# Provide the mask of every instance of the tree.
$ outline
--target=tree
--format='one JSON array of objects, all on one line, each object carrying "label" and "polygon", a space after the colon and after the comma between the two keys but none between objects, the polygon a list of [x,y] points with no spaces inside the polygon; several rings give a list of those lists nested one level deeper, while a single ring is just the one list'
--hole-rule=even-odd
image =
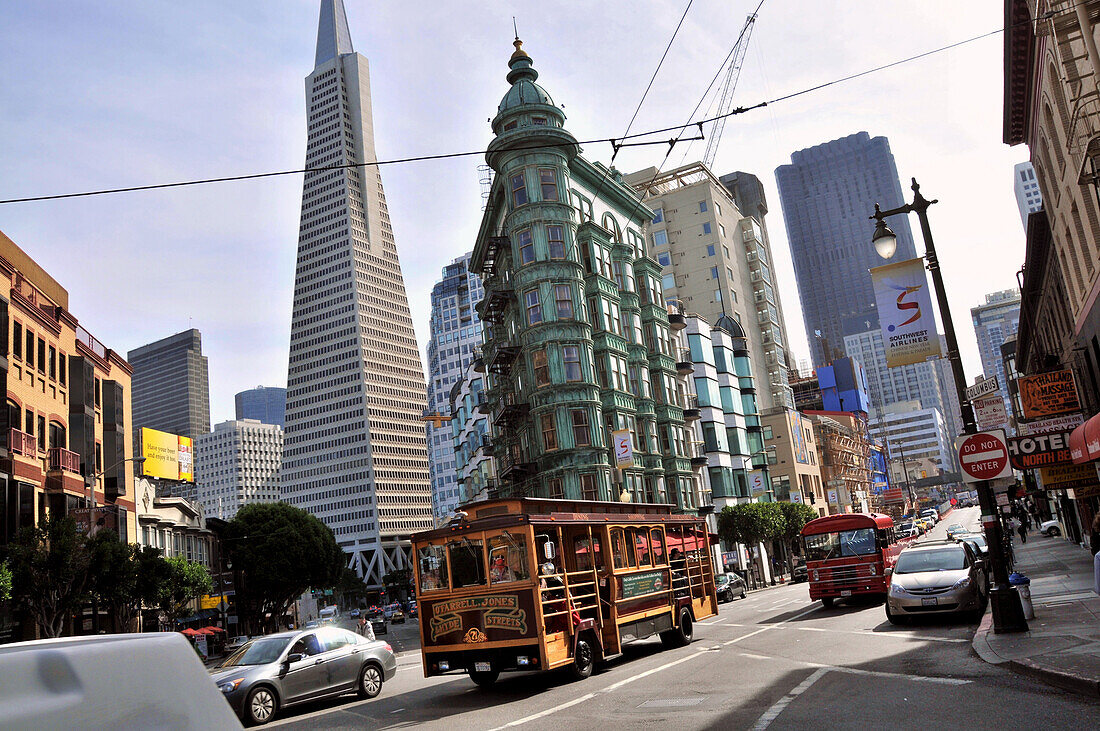
[{"label": "tree", "polygon": [[357,599],[365,595],[366,591],[366,586],[361,578],[352,569],[344,567],[341,571],[337,580],[333,588],[339,599],[338,603],[342,606],[347,606],[356,602]]},{"label": "tree", "polygon": [[235,568],[239,568],[241,579],[237,586],[237,607],[248,628],[254,629],[262,626],[267,616],[275,621],[284,614],[295,599],[311,587],[330,587],[336,584],[346,566],[346,556],[338,545],[332,530],[314,516],[296,507],[281,503],[254,503],[244,506],[227,525],[227,550]]},{"label": "tree", "polygon": [[718,533],[721,538],[730,543],[740,543],[753,546],[763,541],[774,539],[782,536],[785,526],[784,514],[778,503],[747,503],[724,507],[718,515]]},{"label": "tree", "polygon": [[381,578],[386,588],[387,597],[391,599],[396,598],[399,594],[406,595],[412,594],[413,574],[412,569],[397,569],[386,574]]},{"label": "tree", "polygon": [[12,573],[13,595],[17,603],[26,608],[36,621],[45,637],[58,638],[63,632],[65,619],[80,606],[86,597],[86,589],[90,559],[86,536],[78,530],[73,517],[52,514],[43,525],[24,527],[9,548],[9,558]]},{"label": "tree", "polygon": [[210,593],[213,585],[210,574],[204,566],[183,557],[176,556],[161,560],[166,567],[166,574],[159,587],[158,606],[167,621],[171,623],[191,612],[190,603],[197,596]]},{"label": "tree", "polygon": [[801,532],[806,523],[817,518],[819,513],[805,503],[780,502],[779,505],[784,515],[785,525],[782,536],[787,546],[794,548],[796,545]]},{"label": "tree", "polygon": [[6,562],[0,562],[0,603],[6,602],[11,598],[12,584],[12,574]]},{"label": "tree", "polygon": [[89,585],[91,593],[111,610],[118,631],[127,631],[143,605],[154,606],[159,605],[162,588],[170,570],[161,557],[158,549],[147,546],[143,547],[122,542],[114,531],[102,530],[90,542],[91,559]]}]

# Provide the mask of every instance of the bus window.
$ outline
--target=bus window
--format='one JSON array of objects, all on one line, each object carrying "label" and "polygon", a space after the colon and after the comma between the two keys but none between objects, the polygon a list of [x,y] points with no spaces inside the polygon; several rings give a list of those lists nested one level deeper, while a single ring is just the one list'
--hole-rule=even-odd
[{"label": "bus window", "polygon": [[484,569],[484,554],[482,541],[464,538],[448,544],[451,573],[451,585],[453,589],[487,584]]},{"label": "bus window", "polygon": [[630,532],[634,535],[634,543],[636,547],[636,554],[638,557],[638,567],[651,565],[651,556],[648,537],[648,531],[643,528],[640,529],[634,529]]},{"label": "bus window", "polygon": [[490,539],[489,576],[491,584],[497,584],[530,579],[525,540],[524,536],[515,536],[506,532]]},{"label": "bus window", "polygon": [[420,588],[422,592],[448,588],[445,552],[443,546],[437,545],[429,545],[420,548],[418,557],[420,574]]},{"label": "bus window", "polygon": [[664,543],[662,533],[659,528],[653,528],[650,532],[650,542],[652,553],[652,565],[657,566],[665,565],[665,554]]},{"label": "bus window", "polygon": [[616,528],[611,530],[611,541],[614,564],[614,567],[618,569],[625,568],[634,568],[636,564],[634,558],[634,547],[632,542],[625,539],[623,529]]}]

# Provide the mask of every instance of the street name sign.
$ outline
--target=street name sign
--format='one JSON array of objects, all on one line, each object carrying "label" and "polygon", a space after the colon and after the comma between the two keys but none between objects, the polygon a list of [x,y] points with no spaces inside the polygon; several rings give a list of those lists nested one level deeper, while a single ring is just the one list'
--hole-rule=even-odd
[{"label": "street name sign", "polygon": [[963,435],[957,441],[958,458],[963,472],[963,479],[967,482],[975,482],[1012,476],[1004,430],[997,429],[970,435]]},{"label": "street name sign", "polygon": [[997,376],[994,376],[980,381],[971,386],[966,389],[966,398],[971,401],[999,391]]}]

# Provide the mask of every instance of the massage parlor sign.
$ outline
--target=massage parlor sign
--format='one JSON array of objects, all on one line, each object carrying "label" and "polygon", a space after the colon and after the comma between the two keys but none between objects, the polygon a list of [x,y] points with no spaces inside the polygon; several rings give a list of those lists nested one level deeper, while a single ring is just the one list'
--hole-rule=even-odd
[{"label": "massage parlor sign", "polygon": [[489,641],[512,640],[537,636],[533,598],[530,593],[479,595],[435,600],[420,599],[425,625],[425,640],[432,645],[448,645]]}]

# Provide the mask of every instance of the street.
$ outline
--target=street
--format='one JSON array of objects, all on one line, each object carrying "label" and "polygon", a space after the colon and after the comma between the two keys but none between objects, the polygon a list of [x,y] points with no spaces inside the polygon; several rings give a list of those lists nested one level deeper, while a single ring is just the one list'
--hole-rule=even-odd
[{"label": "street", "polygon": [[[457,729],[490,729],[520,726],[532,729],[653,727],[737,729],[846,727],[926,728],[933,723],[952,728],[1042,727],[1079,729],[1100,714],[1100,702],[1069,694],[982,662],[970,648],[975,625],[951,618],[924,618],[900,629],[887,623],[881,603],[866,601],[824,609],[819,602],[810,602],[805,583],[754,592],[745,599],[722,605],[718,617],[696,624],[695,642],[682,649],[664,650],[658,640],[629,645],[626,654],[586,681],[573,683],[560,674],[505,675],[491,691],[481,691],[467,677],[423,678],[417,653],[401,656],[397,675],[374,701],[357,701],[352,696],[293,709],[273,725],[301,728],[419,727]],[[925,539],[940,538],[951,523],[975,527],[978,508],[952,512]]]}]

